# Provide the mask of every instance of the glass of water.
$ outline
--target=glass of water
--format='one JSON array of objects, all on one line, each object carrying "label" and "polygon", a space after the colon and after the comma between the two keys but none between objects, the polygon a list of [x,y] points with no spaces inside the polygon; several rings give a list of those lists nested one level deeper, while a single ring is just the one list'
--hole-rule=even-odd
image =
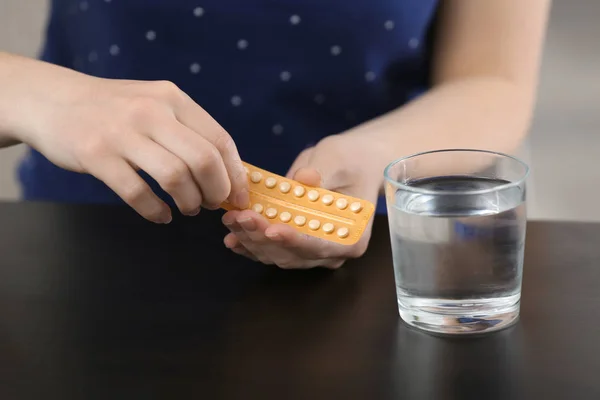
[{"label": "glass of water", "polygon": [[518,319],[519,313],[526,226],[526,180],[529,170],[525,163],[511,156],[490,151],[454,149],[425,152],[394,161],[385,170],[385,186],[398,304],[401,318],[408,324],[434,333],[463,334],[491,332],[510,326]]}]

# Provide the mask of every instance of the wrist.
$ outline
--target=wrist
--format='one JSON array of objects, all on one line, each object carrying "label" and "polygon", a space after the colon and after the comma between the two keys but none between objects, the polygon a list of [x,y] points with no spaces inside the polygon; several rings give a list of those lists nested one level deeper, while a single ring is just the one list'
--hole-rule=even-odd
[{"label": "wrist", "polygon": [[32,143],[40,133],[49,129],[49,124],[54,109],[53,105],[69,103],[69,97],[74,90],[70,88],[78,86],[69,84],[73,77],[80,75],[74,71],[36,60],[0,52],[0,85],[3,89],[0,93],[0,138],[6,138],[6,141]]}]

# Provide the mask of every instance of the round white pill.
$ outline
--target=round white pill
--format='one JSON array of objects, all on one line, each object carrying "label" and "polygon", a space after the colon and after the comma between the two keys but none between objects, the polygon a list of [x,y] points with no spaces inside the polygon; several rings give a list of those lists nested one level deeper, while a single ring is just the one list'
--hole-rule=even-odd
[{"label": "round white pill", "polygon": [[328,195],[323,196],[322,201],[325,205],[330,205],[332,204],[334,199],[332,195],[326,194]]},{"label": "round white pill", "polygon": [[310,190],[307,195],[307,196],[309,200],[314,202],[314,201],[318,200],[319,196],[319,192],[315,190]]},{"label": "round white pill", "polygon": [[255,172],[257,171],[253,172],[252,172],[250,176],[252,182],[257,183],[261,181],[262,179],[262,174],[259,172]]},{"label": "round white pill", "polygon": [[298,197],[302,197],[305,193],[305,188],[301,186],[296,186],[293,191],[295,196]]},{"label": "round white pill", "polygon": [[337,232],[338,237],[342,238],[346,238],[349,234],[349,231],[347,227],[342,227],[338,229]]},{"label": "round white pill", "polygon": [[355,202],[350,205],[350,210],[355,213],[357,213],[361,211],[362,209],[362,204],[359,202]]},{"label": "round white pill", "polygon": [[265,180],[265,186],[268,188],[274,188],[277,183],[276,179],[272,177],[270,177]]},{"label": "round white pill", "polygon": [[320,221],[314,219],[310,221],[309,221],[308,225],[311,230],[318,230],[321,224],[320,225]]},{"label": "round white pill", "polygon": [[290,183],[286,182],[282,182],[279,186],[279,190],[283,193],[287,193],[290,191],[291,187]]},{"label": "round white pill", "polygon": [[271,219],[276,217],[278,213],[276,209],[274,208],[269,208],[265,211],[265,214],[268,218],[272,218]]},{"label": "round white pill", "polygon": [[290,213],[288,212],[282,212],[280,215],[280,220],[285,223],[286,223],[290,221],[292,217]]},{"label": "round white pill", "polygon": [[345,209],[348,205],[348,203],[347,199],[343,198],[339,198],[336,202],[336,207],[341,210]]},{"label": "round white pill", "polygon": [[255,203],[253,207],[253,211],[260,214],[263,212],[264,208],[262,204],[258,203]]},{"label": "round white pill", "polygon": [[299,226],[304,226],[306,222],[306,217],[302,216],[296,216],[294,219],[294,223]]},{"label": "round white pill", "polygon": [[331,223],[325,223],[323,226],[323,231],[328,234],[333,232],[335,228],[333,224]]}]

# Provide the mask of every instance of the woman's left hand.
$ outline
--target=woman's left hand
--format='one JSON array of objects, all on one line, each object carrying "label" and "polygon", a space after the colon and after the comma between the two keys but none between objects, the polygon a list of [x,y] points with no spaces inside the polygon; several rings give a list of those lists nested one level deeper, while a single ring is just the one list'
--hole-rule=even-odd
[{"label": "woman's left hand", "polygon": [[[251,210],[227,211],[222,220],[231,232],[224,239],[225,245],[236,253],[268,265],[276,265],[284,269],[303,269],[317,267],[336,269],[342,266],[346,260],[359,257],[366,251],[371,234],[373,218],[369,223],[361,239],[354,245],[344,245],[310,236],[297,231],[291,226],[281,223],[271,223],[263,216]],[[340,135],[325,138],[315,146],[304,151],[299,155],[286,176],[308,186],[316,186],[367,200],[376,203],[382,180],[382,171],[371,171],[361,160],[368,160],[365,153],[365,142],[356,138]]]}]

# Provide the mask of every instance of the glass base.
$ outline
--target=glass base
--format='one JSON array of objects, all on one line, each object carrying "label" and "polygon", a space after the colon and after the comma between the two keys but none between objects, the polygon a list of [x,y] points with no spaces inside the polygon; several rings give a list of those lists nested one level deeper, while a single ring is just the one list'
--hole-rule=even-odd
[{"label": "glass base", "polygon": [[520,294],[500,298],[459,300],[410,298],[404,297],[398,299],[400,316],[409,325],[436,334],[458,335],[483,334],[498,331],[510,327],[518,321],[520,307]]}]

